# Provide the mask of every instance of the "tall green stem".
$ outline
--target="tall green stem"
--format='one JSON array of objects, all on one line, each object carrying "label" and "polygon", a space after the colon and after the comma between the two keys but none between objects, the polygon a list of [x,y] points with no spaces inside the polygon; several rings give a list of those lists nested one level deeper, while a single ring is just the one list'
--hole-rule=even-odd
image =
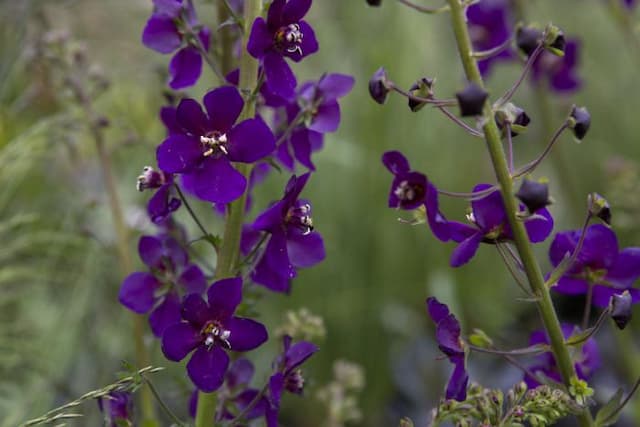
[{"label": "tall green stem", "polygon": [[[246,191],[242,196],[228,206],[222,244],[218,256],[216,270],[216,279],[220,279],[233,276],[235,270],[240,260],[240,241],[247,195]],[[246,48],[250,27],[254,21],[261,13],[261,0],[244,0],[244,19],[245,29],[243,37],[243,49],[240,64],[240,88],[245,95],[245,106],[240,120],[255,116],[255,100],[249,94],[253,94],[257,84],[258,62],[250,56]],[[199,393],[195,427],[207,427],[212,425],[215,416],[217,401],[215,393]],[[236,169],[247,177],[251,170],[250,165],[242,164],[236,164]]]},{"label": "tall green stem", "polygon": [[[544,278],[535,256],[523,223],[517,216],[518,208],[516,200],[513,196],[513,184],[509,171],[498,128],[493,117],[491,102],[487,100],[484,107],[484,124],[483,129],[486,143],[500,187],[513,237],[532,291],[538,298],[537,305],[550,341],[556,362],[564,382],[568,386],[572,380],[577,380],[576,374],[549,292],[544,283]],[[479,71],[476,60],[472,57],[472,49],[464,12],[460,0],[447,0],[450,6],[452,23],[460,57],[468,80],[484,88],[484,83]],[[593,422],[590,412],[585,409],[578,417],[581,427],[593,426]]]}]

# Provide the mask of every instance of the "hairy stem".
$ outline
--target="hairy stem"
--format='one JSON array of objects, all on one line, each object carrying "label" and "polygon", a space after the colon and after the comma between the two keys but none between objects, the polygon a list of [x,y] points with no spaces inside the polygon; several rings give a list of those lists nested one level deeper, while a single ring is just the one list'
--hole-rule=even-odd
[{"label": "hairy stem", "polygon": [[[514,240],[532,291],[539,298],[536,302],[546,331],[549,337],[555,359],[565,384],[569,385],[572,380],[578,380],[549,292],[544,283],[544,278],[536,259],[524,225],[517,217],[518,208],[516,200],[513,196],[513,183],[510,176],[507,162],[500,138],[500,133],[494,120],[490,101],[486,100],[484,108],[484,131],[486,143],[500,187],[510,226],[513,232]],[[450,6],[452,23],[459,53],[467,79],[484,88],[484,85],[476,61],[472,55],[471,43],[463,9],[460,0],[447,0]],[[593,421],[590,413],[586,408],[578,416],[579,424],[584,427],[593,426]]]},{"label": "hairy stem", "polygon": [[[246,191],[241,198],[228,205],[223,240],[218,256],[216,270],[216,279],[220,279],[233,276],[240,259],[240,241],[247,195]],[[243,48],[240,66],[240,88],[243,93],[253,93],[257,84],[258,62],[250,56],[246,48],[249,34],[249,27],[261,12],[262,0],[246,0],[244,4],[244,19],[245,29],[243,37]],[[195,427],[209,427],[214,420],[217,401],[215,393],[199,393]],[[244,110],[241,116],[240,120],[255,116],[255,100],[250,96],[246,101]],[[250,173],[251,169],[250,165],[236,164],[236,169],[247,177]]]}]

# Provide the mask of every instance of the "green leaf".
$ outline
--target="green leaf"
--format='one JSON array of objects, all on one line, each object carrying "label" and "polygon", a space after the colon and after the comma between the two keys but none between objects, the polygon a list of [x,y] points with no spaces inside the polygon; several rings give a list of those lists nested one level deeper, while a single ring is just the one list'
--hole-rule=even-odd
[{"label": "green leaf", "polygon": [[612,425],[616,422],[618,418],[620,413],[619,409],[623,396],[623,391],[620,387],[613,396],[609,400],[605,405],[603,405],[596,415],[595,422],[596,427],[603,427],[607,426]]}]

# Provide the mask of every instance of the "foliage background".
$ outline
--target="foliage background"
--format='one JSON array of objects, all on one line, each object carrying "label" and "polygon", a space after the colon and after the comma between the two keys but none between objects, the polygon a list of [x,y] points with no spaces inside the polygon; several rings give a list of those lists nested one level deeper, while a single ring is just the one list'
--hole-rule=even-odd
[{"label": "foliage background", "polygon": [[[455,191],[468,191],[475,182],[493,180],[486,148],[429,108],[412,114],[402,99],[393,96],[382,108],[368,98],[367,79],[382,64],[393,80],[407,87],[420,76],[437,77],[437,93],[446,98],[462,86],[462,76],[447,16],[423,16],[389,0],[379,9],[367,7],[364,1],[316,0],[311,15],[322,50],[295,68],[306,80],[326,70],[351,74],[358,80],[353,91],[342,103],[342,128],[328,137],[305,195],[314,202],[314,219],[327,244],[327,262],[300,274],[290,297],[267,295],[262,303],[263,321],[275,328],[286,310],[303,306],[324,317],[329,334],[310,366],[309,396],[330,377],[332,360],[344,357],[364,366],[368,383],[359,400],[364,417],[361,426],[394,425],[400,416],[423,417],[440,394],[450,366],[438,357],[423,302],[430,293],[451,304],[467,329],[478,327],[510,346],[525,345],[530,331],[540,326],[533,306],[513,300],[521,295],[490,247],[483,247],[471,264],[454,271],[447,267],[451,246],[438,243],[425,226],[409,226],[396,221],[402,213],[385,208],[390,176],[378,161],[383,151],[398,148],[410,156],[413,167],[426,172],[437,185]],[[141,211],[149,195],[135,192],[135,179],[144,164],[154,164],[154,149],[164,136],[156,113],[162,104],[163,72],[168,60],[144,48],[138,39],[152,6],[148,0],[25,0],[18,2],[4,0],[0,2],[0,268],[0,427],[12,426],[113,380],[122,359],[133,360],[130,336],[131,315],[116,302],[120,281],[110,218],[94,146],[82,124],[78,110],[62,100],[46,68],[34,61],[34,41],[49,29],[67,29],[87,46],[90,61],[99,63],[113,84],[96,107],[112,121],[107,134],[114,159],[114,168],[130,222],[138,234],[151,231]],[[640,56],[608,13],[603,0],[531,0],[526,2],[531,21],[553,22],[582,40],[581,72],[585,85],[575,96],[552,98],[542,110],[536,92],[526,87],[514,99],[533,117],[529,132],[516,140],[517,160],[530,159],[546,142],[541,111],[546,111],[558,126],[572,102],[590,107],[593,130],[580,146],[565,135],[538,176],[549,176],[556,204],[552,208],[558,228],[578,228],[587,191],[599,191],[614,205],[615,224],[623,246],[638,244],[637,222],[640,96],[637,79]],[[623,356],[634,359],[611,328],[607,328],[606,373],[598,376],[594,383],[604,401],[616,384],[630,385],[632,372],[615,362]],[[173,368],[155,377],[164,397],[182,414],[190,390],[179,366],[163,360],[156,342],[154,363]],[[480,355],[472,363],[472,378],[491,386],[509,386],[521,375],[497,360]],[[313,399],[288,398],[284,416],[287,425],[321,426],[322,408]],[[519,64],[498,65],[488,82],[494,97],[506,89],[519,73]],[[278,195],[287,176],[273,174],[255,202],[259,208]],[[265,372],[278,343],[272,342],[258,355],[259,372]],[[202,21],[215,23],[214,6],[210,0],[199,6]],[[566,320],[580,312],[581,304],[559,299]],[[206,69],[200,86],[188,92],[198,98],[215,81]],[[465,203],[446,200],[444,209],[462,220]],[[95,404],[82,408],[88,418],[76,425],[98,425]],[[220,220],[201,206],[213,230],[220,229]],[[628,329],[625,342],[638,340],[637,323]],[[547,269],[547,243],[540,244],[540,258]],[[179,217],[191,228],[191,220],[181,211]]]}]

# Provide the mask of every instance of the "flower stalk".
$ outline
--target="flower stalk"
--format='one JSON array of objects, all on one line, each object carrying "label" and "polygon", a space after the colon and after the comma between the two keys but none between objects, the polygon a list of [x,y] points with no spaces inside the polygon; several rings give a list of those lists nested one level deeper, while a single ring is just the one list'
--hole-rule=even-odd
[{"label": "flower stalk", "polygon": [[[545,287],[543,275],[535,257],[523,223],[517,218],[518,208],[516,200],[513,196],[513,183],[510,175],[506,156],[503,149],[499,130],[494,120],[490,101],[486,100],[484,107],[484,124],[483,129],[487,146],[500,187],[513,237],[532,291],[539,298],[536,302],[546,331],[549,337],[554,356],[566,386],[578,380],[548,289]],[[448,0],[450,8],[452,24],[459,53],[467,79],[483,88],[484,83],[479,71],[476,60],[473,56],[470,38],[463,8],[459,0]],[[589,411],[585,409],[578,416],[579,424],[584,427],[593,426],[593,420]]]},{"label": "flower stalk", "polygon": [[[240,260],[240,241],[247,195],[247,189],[242,196],[228,205],[222,243],[218,255],[215,278],[218,280],[223,278],[232,277]],[[261,0],[246,0],[244,6],[244,20],[245,28],[243,34],[243,48],[240,63],[240,90],[245,95],[254,93],[254,89],[257,84],[258,68],[258,61],[247,52],[247,44],[249,32],[247,25],[251,25],[261,13]],[[206,427],[210,426],[215,416],[217,404],[216,393],[209,393],[199,392],[195,427]],[[255,116],[255,99],[251,97],[246,100],[244,109],[241,115],[240,121]],[[235,164],[236,169],[246,177],[251,173],[251,166],[247,164]]]}]

